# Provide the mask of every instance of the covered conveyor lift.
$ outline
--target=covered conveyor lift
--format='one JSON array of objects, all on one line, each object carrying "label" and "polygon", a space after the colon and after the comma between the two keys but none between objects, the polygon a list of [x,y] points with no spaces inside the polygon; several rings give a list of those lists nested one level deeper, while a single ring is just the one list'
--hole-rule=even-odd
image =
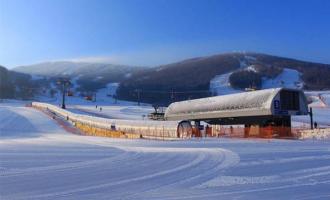
[{"label": "covered conveyor lift", "polygon": [[[172,103],[167,109],[165,113],[165,120],[191,121],[195,121],[198,125],[200,121],[204,121],[210,124],[225,125],[231,125],[240,124],[246,127],[254,126],[265,127],[270,125],[274,127],[280,127],[291,128],[291,115],[308,115],[308,110],[307,101],[303,91],[294,89],[278,88],[273,88],[271,89],[259,90],[234,94],[184,101]],[[289,132],[283,135],[289,136]]]}]

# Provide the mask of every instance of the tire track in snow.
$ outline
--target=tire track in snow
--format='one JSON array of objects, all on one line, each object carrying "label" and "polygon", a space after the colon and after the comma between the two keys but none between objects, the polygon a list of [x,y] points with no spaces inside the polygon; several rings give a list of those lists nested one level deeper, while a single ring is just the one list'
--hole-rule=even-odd
[{"label": "tire track in snow", "polygon": [[306,174],[303,169],[302,172],[289,172],[275,175],[263,176],[219,176],[209,181],[204,183],[198,187],[199,189],[217,187],[227,186],[248,185],[259,184],[290,183],[288,184],[300,182],[307,180],[311,179],[309,178],[322,177],[330,174],[330,167],[326,167],[326,168],[321,170],[317,169],[312,169],[313,173],[310,173]]},{"label": "tire track in snow", "polygon": [[22,199],[29,199],[48,198],[52,198],[70,195],[76,193],[80,192],[84,192],[97,189],[105,188],[113,186],[121,185],[134,182],[146,180],[152,178],[154,178],[158,176],[166,175],[170,173],[188,168],[199,163],[203,160],[201,156],[198,156],[198,158],[194,160],[190,163],[181,166],[175,169],[171,169],[147,175],[140,177],[131,178],[127,179],[122,179],[124,180],[114,182],[96,185],[80,188],[70,190],[59,192],[48,194],[37,195],[29,197],[25,197]]},{"label": "tire track in snow", "polygon": [[330,159],[330,155],[318,155],[316,156],[302,156],[291,158],[280,158],[271,160],[267,160],[263,159],[262,161],[257,161],[243,162],[239,163],[239,166],[251,166],[266,165],[281,164],[294,162],[305,161],[323,160],[328,160]]},{"label": "tire track in snow", "polygon": [[131,155],[128,157],[128,153],[127,152],[123,154],[119,154],[113,157],[100,159],[84,161],[63,164],[39,167],[35,167],[22,169],[0,170],[0,176],[4,177],[15,176],[30,175],[44,173],[54,172],[58,171],[73,170],[100,165],[107,163],[112,162],[112,164],[118,162],[124,162],[130,160],[139,159],[139,155],[135,154]]},{"label": "tire track in snow", "polygon": [[[136,177],[124,179],[122,180],[109,183],[102,184],[85,187],[58,192],[39,195],[30,196],[29,199],[46,198],[50,198],[61,197],[69,195],[75,193],[84,192],[92,190],[105,188],[112,187],[134,182],[138,182],[148,180],[155,178],[159,178],[163,176],[173,175],[181,171],[196,167],[204,161],[208,159],[213,156],[221,156],[221,154],[225,154],[229,152],[228,151],[220,149],[191,148],[172,148],[150,147],[118,147],[121,149],[129,152],[150,153],[157,153],[160,155],[165,153],[168,154],[173,154],[173,156],[188,154],[196,154],[194,159],[188,163],[178,166],[173,167],[169,169],[163,170],[158,170],[157,172]],[[227,162],[223,162],[223,167],[227,167],[230,162],[226,161]],[[230,160],[231,156],[226,158]],[[26,195],[24,198],[27,199]]]},{"label": "tire track in snow", "polygon": [[[216,192],[212,191],[211,193],[209,192],[202,192],[198,194],[186,195],[182,195],[179,197],[161,197],[160,199],[165,200],[169,200],[188,199],[207,199],[223,197],[229,195],[242,195],[250,193],[262,192],[278,190],[289,189],[295,188],[303,186],[312,186],[322,184],[330,184],[330,180],[325,180],[325,181],[297,183],[284,185],[276,186],[266,187],[255,189],[248,189],[236,191],[228,192],[224,191],[220,192]],[[159,199],[160,198],[153,198],[155,199]]]},{"label": "tire track in snow", "polygon": [[[199,188],[200,188],[227,186],[253,184],[277,183],[290,182],[295,182],[314,177],[329,175],[330,173],[330,166],[326,166],[324,167],[320,167],[304,169],[291,171],[274,175],[264,176],[218,176],[208,181],[201,184]],[[291,159],[292,162],[299,161],[314,160],[314,156],[304,156],[306,157],[293,158]],[[266,164],[279,164],[286,163],[290,161],[289,157],[286,159],[272,160],[272,162],[266,162]],[[264,162],[253,162],[253,166],[257,166],[257,163],[261,165],[265,164]],[[252,166],[245,162],[244,165],[239,164],[238,166]],[[328,160],[330,157],[328,156],[322,156],[322,158]]]},{"label": "tire track in snow", "polygon": [[199,172],[188,178],[168,184],[163,185],[156,187],[150,188],[146,190],[140,191],[139,192],[127,195],[126,196],[120,199],[136,199],[138,194],[142,193],[149,192],[157,193],[157,191],[162,190],[181,187],[186,189],[184,190],[197,188],[199,187],[195,187],[200,184],[200,181],[205,180],[209,180],[213,178],[215,174],[221,173],[221,171],[229,167],[234,166],[238,164],[240,159],[238,155],[238,154],[235,153],[226,149],[222,149],[218,148],[216,149],[212,149],[214,152],[213,151],[211,155],[213,157],[207,157],[206,161],[212,160],[215,162],[213,166],[209,169],[206,170],[201,173]]}]

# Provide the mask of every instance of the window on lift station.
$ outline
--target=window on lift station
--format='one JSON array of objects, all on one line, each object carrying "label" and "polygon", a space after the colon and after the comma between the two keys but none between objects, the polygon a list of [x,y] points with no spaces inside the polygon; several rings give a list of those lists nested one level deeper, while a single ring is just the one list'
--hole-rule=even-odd
[{"label": "window on lift station", "polygon": [[299,93],[295,91],[288,91],[284,90],[280,92],[281,108],[281,110],[299,110]]}]

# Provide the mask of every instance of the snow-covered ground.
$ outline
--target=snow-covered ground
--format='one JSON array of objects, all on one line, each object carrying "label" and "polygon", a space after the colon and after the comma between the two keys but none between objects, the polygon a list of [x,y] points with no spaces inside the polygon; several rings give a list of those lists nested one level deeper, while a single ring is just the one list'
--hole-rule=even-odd
[{"label": "snow-covered ground", "polygon": [[79,97],[68,97],[68,108],[73,112],[81,114],[86,114],[106,117],[116,119],[128,119],[137,120],[146,119],[148,114],[154,111],[151,105],[147,104],[141,104],[139,107],[136,102],[123,101],[117,100],[117,101],[112,97],[116,92],[117,86],[118,88],[118,83],[111,83],[106,86],[108,87],[98,91],[96,97],[96,102],[87,101]]},{"label": "snow-covered ground", "polygon": [[[323,108],[319,108],[315,107],[317,108],[313,108],[313,120],[318,123],[319,126],[322,127],[330,127],[330,109],[329,107]],[[310,125],[310,117],[308,116],[295,116],[292,118],[293,122],[304,123],[299,125],[309,127]]]},{"label": "snow-covered ground", "polygon": [[[330,127],[330,91],[306,91],[305,93],[312,101],[313,102],[308,105],[313,109],[313,120],[318,123],[319,127]],[[309,116],[294,116],[292,119],[294,123],[292,124],[295,126],[302,126],[309,127],[310,125],[310,120]]]},{"label": "snow-covered ground", "polygon": [[329,141],[262,140],[218,139],[187,140],[173,141],[129,140],[75,135],[64,130],[57,123],[41,112],[18,103],[0,103],[0,200],[27,199],[179,199],[330,199],[330,156]]},{"label": "snow-covered ground", "polygon": [[[121,119],[142,120],[149,120],[147,117],[148,114],[154,111],[154,109],[150,106],[125,105],[120,105],[116,104],[112,105],[98,105],[98,104],[92,105],[77,105],[71,104],[73,105],[68,105],[68,110],[72,111],[73,113],[82,114],[86,114],[94,116],[98,116],[107,118],[116,119]],[[100,112],[100,106],[102,109]],[[99,106],[97,107],[97,109],[95,105]]]},{"label": "snow-covered ground", "polygon": [[[139,120],[143,119],[148,120],[146,116],[150,113],[154,111],[153,107],[149,104],[141,103],[140,107],[137,102],[124,101],[120,100],[116,100],[112,97],[116,92],[117,86],[118,88],[118,83],[109,83],[106,88],[101,89],[97,91],[96,96],[96,101],[90,101],[86,100],[82,97],[78,96],[78,94],[74,92],[74,96],[66,96],[66,103],[67,109],[75,113],[80,114],[84,114],[103,117],[115,119],[126,119]],[[52,98],[46,97],[39,97],[39,101],[46,102],[56,105],[61,105],[62,98],[59,92],[56,97]]]}]

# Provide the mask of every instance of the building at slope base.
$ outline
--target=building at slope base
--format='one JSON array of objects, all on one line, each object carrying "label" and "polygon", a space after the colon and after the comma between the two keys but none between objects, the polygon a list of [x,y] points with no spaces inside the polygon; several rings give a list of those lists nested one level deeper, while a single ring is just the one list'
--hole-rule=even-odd
[{"label": "building at slope base", "polygon": [[218,126],[213,126],[211,127],[214,129],[219,129],[216,134],[221,134],[221,128],[219,126],[230,125],[242,125],[244,129],[243,133],[244,137],[249,137],[253,136],[258,137],[292,137],[291,126],[291,115],[308,115],[307,99],[301,90],[280,88],[273,88],[271,89],[267,89],[234,94],[213,97],[177,102],[170,104],[165,113],[165,120],[176,120],[180,121],[193,122],[199,127],[200,122],[203,121],[209,124]]}]

